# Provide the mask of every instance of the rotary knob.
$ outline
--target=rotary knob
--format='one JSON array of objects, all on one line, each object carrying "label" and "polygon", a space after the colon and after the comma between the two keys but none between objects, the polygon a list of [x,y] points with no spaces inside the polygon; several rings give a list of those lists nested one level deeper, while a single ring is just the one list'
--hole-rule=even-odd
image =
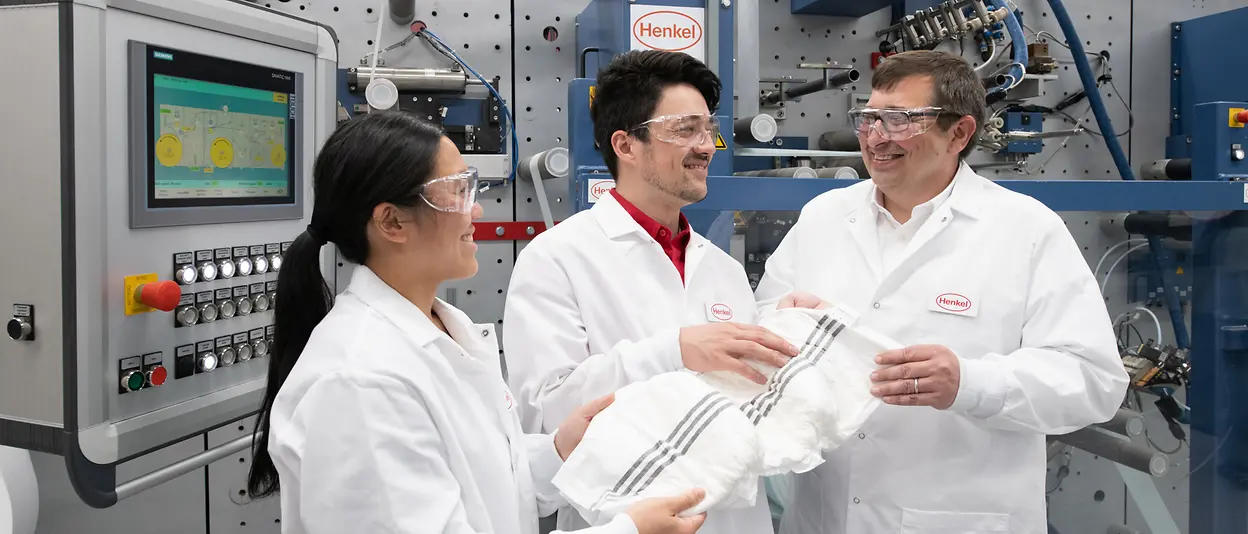
[{"label": "rotary knob", "polygon": [[30,340],[33,334],[33,324],[27,319],[23,317],[17,317],[10,320],[7,325],[6,332],[11,339],[17,341],[26,341]]},{"label": "rotary knob", "polygon": [[217,262],[217,267],[220,274],[221,278],[226,279],[232,278],[236,272],[236,267],[234,263],[231,259],[224,259]]},{"label": "rotary knob", "polygon": [[196,282],[198,276],[198,272],[194,266],[190,265],[185,265],[177,269],[175,276],[176,280],[182,285],[190,285]]}]

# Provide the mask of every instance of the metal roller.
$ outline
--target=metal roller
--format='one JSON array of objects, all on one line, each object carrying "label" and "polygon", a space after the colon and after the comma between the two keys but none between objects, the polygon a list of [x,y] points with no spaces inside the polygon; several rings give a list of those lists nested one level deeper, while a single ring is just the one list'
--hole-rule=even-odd
[{"label": "metal roller", "polygon": [[415,0],[389,0],[388,5],[388,10],[391,18],[396,24],[403,25],[411,23],[414,18],[415,10]]},{"label": "metal roller", "polygon": [[733,124],[733,132],[736,142],[743,144],[766,143],[774,139],[778,132],[778,126],[776,120],[770,115],[764,113],[738,119]]},{"label": "metal roller", "polygon": [[820,150],[839,151],[856,151],[860,149],[860,144],[858,136],[856,132],[852,130],[838,130],[826,132],[820,135],[817,145]]},{"label": "metal roller", "polygon": [[777,91],[768,92],[762,99],[763,104],[775,104],[783,100],[792,100],[802,96],[829,89],[835,88],[855,82],[860,79],[860,72],[856,69],[839,70],[835,74],[829,75],[825,73],[824,77],[785,88],[783,92]]},{"label": "metal roller", "polygon": [[858,172],[852,167],[845,166],[843,167],[827,167],[816,169],[816,173],[819,178],[850,179],[859,179],[860,177]]},{"label": "metal roller", "polygon": [[808,167],[788,167],[790,168],[773,169],[739,172],[733,174],[737,176],[760,177],[810,178],[817,178],[818,176],[815,170]]},{"label": "metal roller", "polygon": [[1156,477],[1164,476],[1168,468],[1168,461],[1165,455],[1148,448],[1135,445],[1123,436],[1095,427],[1087,427],[1074,432],[1052,438],[1092,454],[1103,457],[1112,461]]},{"label": "metal roller", "polygon": [[[466,86],[470,84],[480,85],[480,81],[459,70],[442,68],[394,68],[376,67],[377,78],[390,80],[399,91],[436,92],[441,93],[464,93]],[[348,86],[363,88],[372,80],[372,68],[365,66],[348,69]]]},{"label": "metal roller", "polygon": [[1155,161],[1146,165],[1141,168],[1141,175],[1142,179],[1151,180],[1191,180],[1192,176],[1191,158],[1177,158],[1175,159],[1164,159]]},{"label": "metal roller", "polygon": [[1097,426],[1103,429],[1123,435],[1128,436],[1138,436],[1142,434],[1144,429],[1143,415],[1136,411],[1123,408],[1119,410],[1110,420]]}]

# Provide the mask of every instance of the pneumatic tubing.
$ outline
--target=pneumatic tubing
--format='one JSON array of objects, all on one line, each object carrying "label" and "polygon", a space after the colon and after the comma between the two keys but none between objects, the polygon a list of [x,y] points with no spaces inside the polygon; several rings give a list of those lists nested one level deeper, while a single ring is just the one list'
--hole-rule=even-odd
[{"label": "pneumatic tubing", "polygon": [[[1005,9],[1007,13],[1003,21],[1013,43],[1014,58],[1013,62],[1024,66],[1028,64],[1027,45],[1026,38],[1021,26],[1013,10],[1008,7],[1005,0],[987,0],[991,5],[998,9]],[[1018,65],[1010,65],[1011,74],[1014,78],[1010,87],[1000,86],[997,90],[1004,91],[1022,82],[1026,70]]]},{"label": "pneumatic tubing", "polygon": [[[1086,95],[1088,99],[1107,147],[1123,180],[1136,180],[1127,158],[1121,147],[1098,88],[1084,48],[1071,19],[1061,0],[1047,0],[1070,48]],[[1163,289],[1162,294],[1167,306],[1173,326],[1177,348],[1186,349],[1190,347],[1190,340],[1173,280],[1168,267],[1170,261],[1158,235],[1147,235],[1152,262],[1152,267],[1162,282]],[[998,2],[1004,0],[992,0]]]}]

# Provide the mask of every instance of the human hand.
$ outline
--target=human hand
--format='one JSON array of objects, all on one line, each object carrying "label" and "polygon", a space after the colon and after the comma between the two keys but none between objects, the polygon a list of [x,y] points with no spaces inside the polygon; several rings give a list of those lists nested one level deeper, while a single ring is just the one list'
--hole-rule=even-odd
[{"label": "human hand", "polygon": [[695,489],[683,495],[674,497],[646,499],[635,504],[625,512],[633,521],[639,534],[692,534],[700,529],[706,517],[706,512],[690,517],[682,517],[678,515],[701,502],[706,494],[703,490]]},{"label": "human hand", "polygon": [[766,384],[766,377],[740,359],[747,358],[779,368],[783,367],[791,357],[798,355],[798,348],[769,330],[759,326],[734,323],[711,323],[681,328],[679,338],[682,359],[686,368],[698,372],[731,371],[759,384]]},{"label": "human hand", "polygon": [[817,309],[825,309],[831,307],[831,304],[824,301],[818,297],[806,292],[793,292],[781,298],[777,304],[777,309],[794,308]]},{"label": "human hand", "polygon": [[563,421],[554,437],[555,447],[561,459],[565,461],[581,440],[593,417],[610,405],[614,399],[613,393],[594,400],[580,407]]},{"label": "human hand", "polygon": [[956,398],[960,384],[960,364],[955,354],[946,347],[938,345],[918,345],[884,352],[877,356],[876,363],[889,367],[875,371],[870,377],[874,384],[871,393],[888,404],[914,406],[929,406],[942,410],[951,406]]}]

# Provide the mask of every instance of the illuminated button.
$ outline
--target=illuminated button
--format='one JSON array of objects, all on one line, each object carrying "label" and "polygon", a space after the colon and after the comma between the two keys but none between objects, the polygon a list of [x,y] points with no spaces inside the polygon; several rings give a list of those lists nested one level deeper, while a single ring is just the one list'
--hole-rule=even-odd
[{"label": "illuminated button", "polygon": [[226,279],[232,278],[235,274],[236,268],[234,262],[229,259],[225,259],[218,262],[217,266],[221,276],[221,278]]},{"label": "illuminated button", "polygon": [[220,315],[222,319],[228,319],[234,317],[237,311],[235,303],[230,300],[225,300],[220,303],[218,307]]},{"label": "illuminated button", "polygon": [[252,357],[252,347],[248,344],[244,343],[237,346],[237,357],[238,361],[243,362],[249,361]]},{"label": "illuminated button", "polygon": [[189,285],[196,282],[198,275],[197,269],[190,265],[184,265],[178,269],[175,275],[178,282],[183,285]]},{"label": "illuminated button", "polygon": [[218,311],[217,306],[213,303],[209,302],[198,305],[200,319],[205,323],[210,323],[215,321],[218,316]]},{"label": "illuminated button", "polygon": [[1243,161],[1245,158],[1245,150],[1239,147],[1235,147],[1232,151],[1232,157],[1234,161]]},{"label": "illuminated button", "polygon": [[135,370],[124,373],[121,379],[121,387],[127,391],[136,391],[142,388],[145,382],[145,378],[142,372]]},{"label": "illuminated button", "polygon": [[254,348],[254,356],[258,358],[266,356],[268,352],[268,345],[267,341],[263,339],[259,339],[251,343]]},{"label": "illuminated button", "polygon": [[218,359],[214,353],[209,352],[200,355],[197,363],[197,367],[200,372],[210,372],[216,368],[218,363]]},{"label": "illuminated button", "polygon": [[164,311],[173,311],[177,306],[181,297],[181,290],[177,283],[168,280],[139,285],[135,292],[134,299],[147,306]]},{"label": "illuminated button", "polygon": [[236,260],[237,266],[237,274],[240,276],[247,276],[253,273],[253,265],[251,259],[247,257],[241,257]]},{"label": "illuminated button", "polygon": [[262,274],[268,272],[269,268],[269,262],[266,256],[261,255],[253,257],[254,271],[257,274]]},{"label": "illuminated button", "polygon": [[269,298],[267,294],[262,294],[255,295],[254,299],[254,303],[255,311],[260,312],[268,310],[270,306]]},{"label": "illuminated button", "polygon": [[183,326],[192,326],[198,323],[199,317],[199,312],[194,306],[183,306],[177,310],[175,315],[177,322]]},{"label": "illuminated button", "polygon": [[282,257],[280,253],[275,253],[269,256],[269,262],[271,270],[275,272],[280,270],[282,262]]},{"label": "illuminated button", "polygon": [[216,279],[218,273],[216,264],[211,262],[205,262],[199,266],[199,271],[200,279],[206,281],[211,281]]},{"label": "illuminated button", "polygon": [[247,316],[252,312],[253,304],[249,297],[239,297],[235,302],[237,309],[237,316]]},{"label": "illuminated button", "polygon": [[156,365],[148,370],[146,373],[147,384],[152,387],[159,387],[168,379],[168,370],[162,365]]},{"label": "illuminated button", "polygon": [[235,350],[229,346],[221,350],[218,355],[218,358],[222,367],[227,367],[235,363],[237,354]]}]

